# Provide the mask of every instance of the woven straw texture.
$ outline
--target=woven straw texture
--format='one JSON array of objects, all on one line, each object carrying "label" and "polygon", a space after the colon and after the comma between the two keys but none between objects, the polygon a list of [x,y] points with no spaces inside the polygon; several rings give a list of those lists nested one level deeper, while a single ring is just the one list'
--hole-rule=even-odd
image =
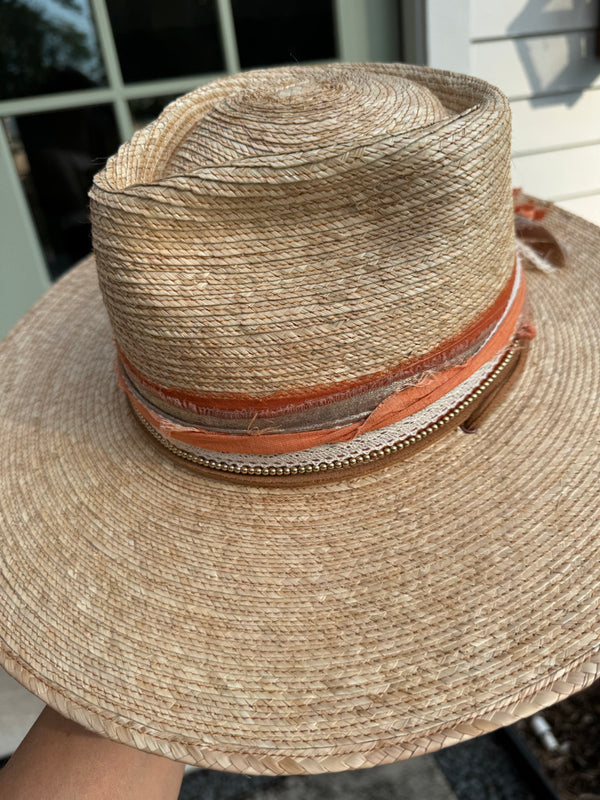
[{"label": "woven straw texture", "polygon": [[67,716],[115,740],[201,766],[263,774],[330,771],[370,766],[424,753],[514,721],[589,684],[600,669],[600,578],[597,432],[600,428],[599,229],[554,208],[545,221],[565,246],[570,266],[552,275],[528,274],[538,330],[523,377],[477,436],[451,434],[406,462],[325,486],[264,490],[212,481],[173,465],[142,437],[115,382],[112,335],[90,259],[60,281],[6,340],[1,349],[0,460],[3,492],[0,520],[0,649],[3,666],[23,684]]},{"label": "woven straw texture", "polygon": [[104,296],[117,340],[126,357],[145,377],[163,386],[224,396],[244,394],[258,397],[347,381],[389,369],[454,337],[479,315],[505,285],[515,262],[510,166],[510,115],[506,99],[497,89],[477,79],[407,65],[383,64],[285,68],[252,72],[219,80],[170,104],[157,121],[133,136],[95,179],[91,202],[95,252]]}]

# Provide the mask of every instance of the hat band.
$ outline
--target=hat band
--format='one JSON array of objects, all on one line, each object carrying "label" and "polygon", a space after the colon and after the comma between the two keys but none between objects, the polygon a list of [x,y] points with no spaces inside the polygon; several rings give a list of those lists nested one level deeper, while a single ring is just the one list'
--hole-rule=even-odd
[{"label": "hat band", "polygon": [[[511,345],[496,364],[488,363],[456,392],[428,408],[426,413],[417,414],[397,425],[359,436],[354,441],[314,447],[308,450],[276,456],[246,456],[242,454],[225,454],[208,451],[183,444],[176,446],[151,426],[131,402],[131,407],[138,422],[158,449],[177,463],[205,475],[245,483],[264,485],[281,486],[337,480],[343,473],[339,472],[352,467],[352,472],[369,470],[380,465],[403,459],[422,449],[459,426],[466,433],[476,432],[479,425],[504,396],[524,367],[531,330],[529,325],[523,337],[515,337]],[[467,386],[475,387],[451,408],[446,404],[466,390]]]},{"label": "hat band", "polygon": [[[200,466],[243,475],[301,474],[314,471],[318,464],[334,469],[351,466],[371,452],[396,452],[425,439],[428,435],[454,420],[454,427],[467,419],[468,414],[462,414],[478,397],[481,404],[488,395],[497,396],[500,374],[510,375],[523,354],[522,340],[534,336],[533,328],[524,321],[525,285],[520,264],[516,269],[510,298],[499,320],[482,346],[463,363],[427,375],[412,386],[388,396],[362,421],[325,429],[280,432],[276,433],[249,431],[242,435],[203,429],[180,420],[158,408],[139,392],[123,367],[119,365],[119,384],[126,393],[139,421],[167,451]],[[506,369],[512,361],[512,369]]]}]

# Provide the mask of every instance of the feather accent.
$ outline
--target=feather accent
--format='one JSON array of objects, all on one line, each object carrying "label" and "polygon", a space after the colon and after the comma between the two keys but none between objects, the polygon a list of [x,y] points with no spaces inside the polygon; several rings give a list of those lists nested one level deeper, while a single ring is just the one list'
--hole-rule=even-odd
[{"label": "feather accent", "polygon": [[547,214],[547,209],[539,209],[532,204],[522,204],[515,207],[515,231],[517,239],[517,252],[526,266],[536,268],[545,273],[549,274],[565,266],[565,254],[555,237],[540,221]]}]

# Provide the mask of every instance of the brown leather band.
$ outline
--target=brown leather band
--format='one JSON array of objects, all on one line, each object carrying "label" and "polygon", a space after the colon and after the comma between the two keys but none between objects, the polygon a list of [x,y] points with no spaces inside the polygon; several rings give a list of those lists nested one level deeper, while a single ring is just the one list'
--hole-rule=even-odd
[{"label": "brown leather band", "polygon": [[526,361],[529,345],[529,340],[523,338],[511,362],[509,368],[505,370],[502,378],[491,387],[489,393],[482,396],[467,419],[459,426],[464,433],[476,433],[492,411],[502,402],[523,371]]}]

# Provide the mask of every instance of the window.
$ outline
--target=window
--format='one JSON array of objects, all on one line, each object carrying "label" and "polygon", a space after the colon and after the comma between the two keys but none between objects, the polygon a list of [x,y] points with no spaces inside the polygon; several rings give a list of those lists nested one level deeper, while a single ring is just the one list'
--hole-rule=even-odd
[{"label": "window", "polygon": [[[11,214],[0,216],[0,254],[3,269],[37,272],[28,303],[11,301],[11,291],[23,293],[23,280],[7,281],[0,293],[1,337],[21,313],[41,292],[40,273],[55,278],[91,250],[87,194],[93,175],[132,132],[155,118],[170,100],[216,77],[242,69],[286,63],[390,58],[389,31],[395,36],[393,58],[400,58],[398,0],[210,0],[0,0],[0,182],[0,202],[11,207]],[[386,51],[379,53],[380,32],[373,35],[373,18],[389,39]],[[39,263],[32,266],[32,253]]]}]

